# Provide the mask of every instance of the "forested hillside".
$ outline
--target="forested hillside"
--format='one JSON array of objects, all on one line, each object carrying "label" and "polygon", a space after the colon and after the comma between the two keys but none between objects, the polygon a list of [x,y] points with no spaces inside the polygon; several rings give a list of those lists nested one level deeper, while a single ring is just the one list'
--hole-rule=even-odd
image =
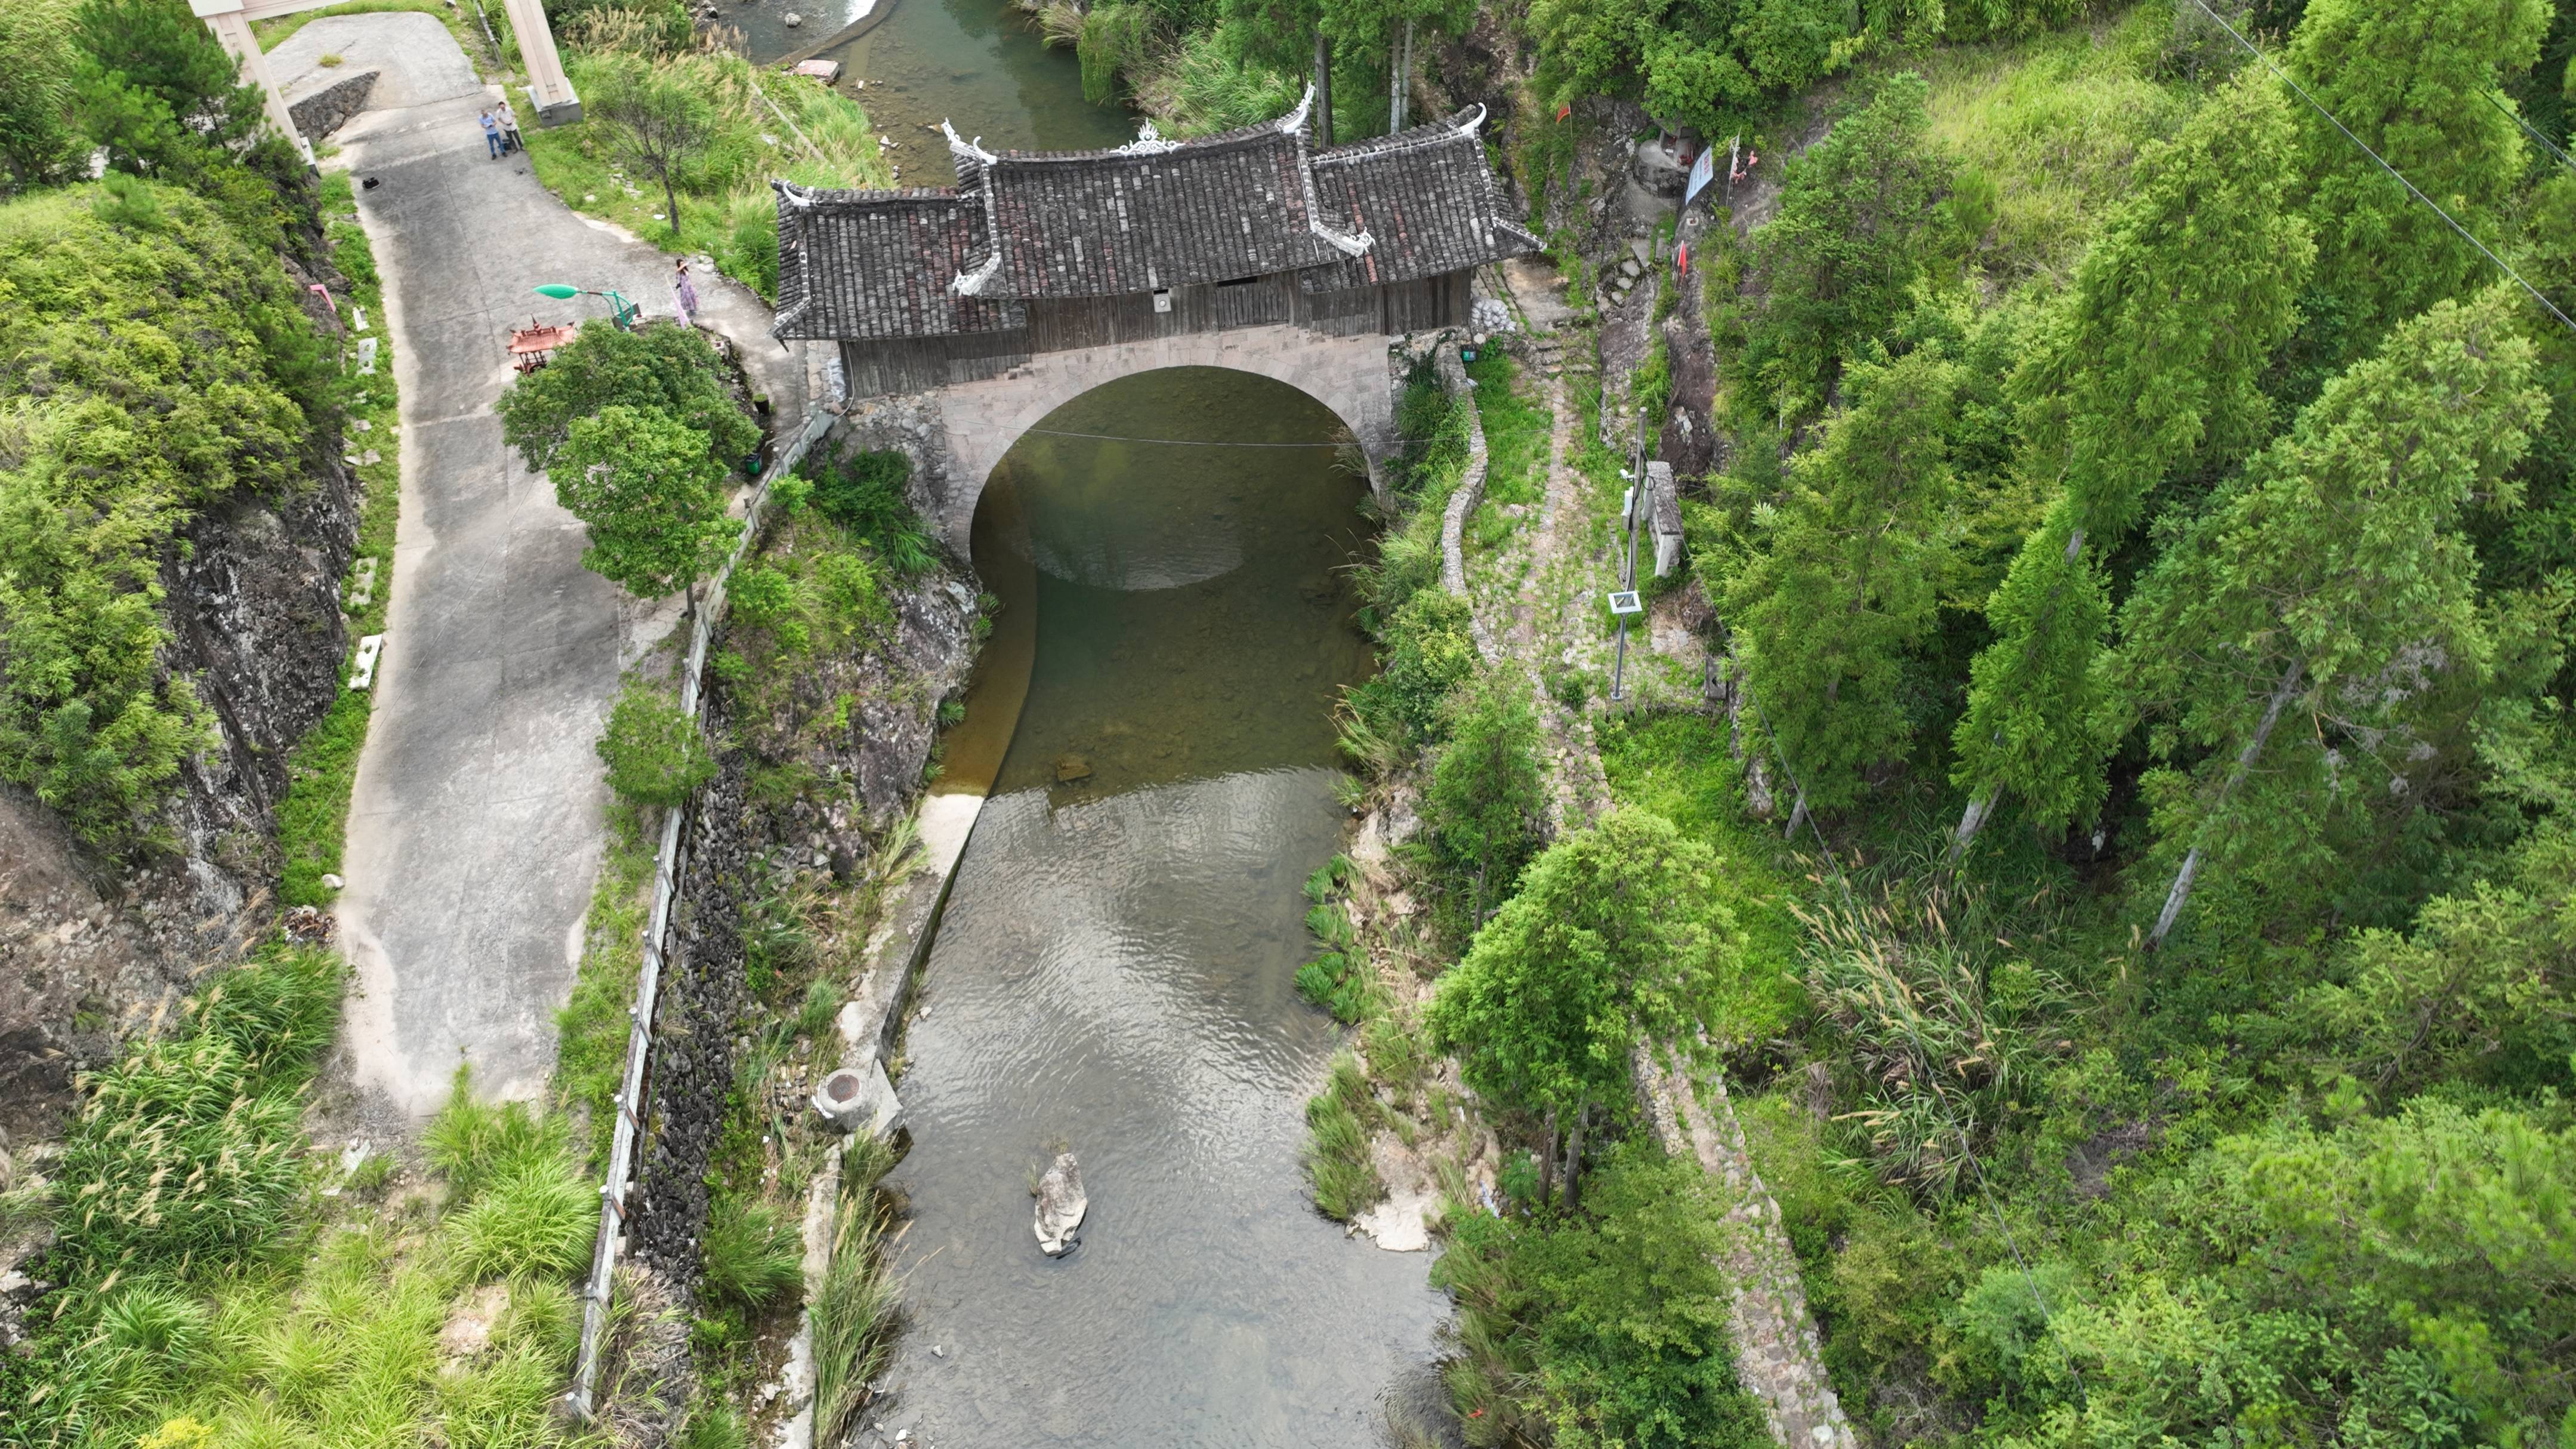
[{"label": "forested hillside", "polygon": [[[2576,167],[2562,153],[2574,8],[2538,0],[2099,7],[1536,4],[1471,22],[1527,63],[1506,153],[1566,271],[1588,278],[1622,247],[1582,161],[1607,126],[1757,148],[1781,180],[1740,219],[1719,208],[1656,311],[1647,444],[1714,429],[1713,464],[1683,477],[1693,572],[1732,717],[1623,715],[1601,679],[1555,679],[1548,691],[1591,701],[1617,812],[1549,842],[1526,759],[1540,732],[1481,684],[1463,618],[1399,537],[1372,583],[1388,675],[1354,699],[1355,747],[1402,783],[1406,748],[1424,749],[1420,884],[1448,900],[1428,1009],[1358,1005],[1370,1074],[1402,1104],[1401,1027],[1456,1056],[1522,1168],[1499,1227],[1470,1212],[1440,1268],[1465,1313],[1451,1382],[1472,1443],[1692,1444],[1749,1435],[1678,1267],[1707,1220],[1653,1176],[1622,1045],[1721,1066],[1800,1261],[1842,1403],[1869,1441],[2576,1443],[2576,852],[2569,611],[2576,574]],[[1339,1085],[1318,1102],[1319,1183],[1333,1160],[1326,1122],[1380,1110]],[[1687,344],[1714,360],[1704,393],[1662,376]],[[1434,504],[1459,461],[1419,417]],[[1419,87],[1472,96],[1453,47]]]}]

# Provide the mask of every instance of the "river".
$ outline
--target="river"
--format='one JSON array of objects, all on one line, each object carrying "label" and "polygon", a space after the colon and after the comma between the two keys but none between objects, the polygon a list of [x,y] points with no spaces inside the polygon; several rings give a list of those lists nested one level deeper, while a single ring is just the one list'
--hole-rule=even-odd
[{"label": "river", "polygon": [[[905,1430],[934,1449],[1067,1445],[1335,1449],[1380,1442],[1393,1400],[1416,1422],[1436,1398],[1434,1331],[1447,1305],[1427,1284],[1427,1254],[1387,1254],[1314,1213],[1302,1171],[1303,1109],[1344,1033],[1294,993],[1293,971],[1311,953],[1301,883],[1345,843],[1331,708],[1372,663],[1353,621],[1347,570],[1364,545],[1363,480],[1337,467],[1332,414],[1296,390],[1246,373],[1181,368],[1125,379],[1067,404],[1014,446],[991,479],[973,527],[974,565],[1004,606],[946,753],[941,792],[986,792],[922,980],[900,1085],[913,1145],[887,1183],[906,1203],[897,1245],[907,1318],[871,1444]],[[1135,134],[1132,115],[1082,101],[1074,56],[1047,48],[1008,0],[874,0],[891,6],[861,38],[830,49],[915,185],[952,182],[944,145],[923,127],[946,117],[991,148],[1076,149],[1116,145]],[[1079,1247],[1062,1260],[1041,1255],[1031,1228],[1035,1176],[1062,1147],[1078,1153],[1091,1204]],[[740,12],[754,57],[776,58],[832,34],[861,0],[819,0],[795,32],[774,27],[788,0],[761,0]],[[1285,446],[1172,447],[1061,434]]]},{"label": "river", "polygon": [[[1346,1446],[1376,1442],[1389,1394],[1421,1400],[1445,1303],[1426,1286],[1426,1257],[1384,1253],[1314,1214],[1301,1173],[1302,1108],[1341,1032],[1293,993],[1293,970],[1309,952],[1300,882],[1343,844],[1330,707],[1369,667],[1346,577],[1362,539],[1361,486],[1324,447],[1176,447],[1032,434],[998,468],[976,522],[976,564],[1005,611],[950,761],[971,786],[1011,695],[1026,695],[961,865],[908,1035],[902,1091],[915,1145],[890,1180],[911,1213],[898,1249],[908,1316],[885,1427],[908,1427],[932,1445]],[[1040,424],[1057,432],[1294,445],[1328,441],[1334,419],[1301,393],[1247,374],[1183,368],[1141,375],[1087,394]],[[1062,1146],[1079,1154],[1092,1204],[1080,1247],[1059,1261],[1036,1249],[1029,1185]]]},{"label": "river", "polygon": [[[1046,48],[1030,16],[1003,0],[757,0],[726,15],[723,23],[743,30],[747,55],[762,62],[801,52],[835,37],[863,7],[868,28],[858,37],[819,51],[845,67],[835,87],[861,103],[880,132],[897,143],[890,155],[907,186],[951,186],[955,177],[938,123],[951,120],[962,137],[979,138],[988,149],[1098,149],[1133,140],[1139,120],[1122,106],[1096,106],[1083,99],[1077,62],[1070,50]],[[792,30],[781,23],[788,12],[800,13],[804,23]]]}]

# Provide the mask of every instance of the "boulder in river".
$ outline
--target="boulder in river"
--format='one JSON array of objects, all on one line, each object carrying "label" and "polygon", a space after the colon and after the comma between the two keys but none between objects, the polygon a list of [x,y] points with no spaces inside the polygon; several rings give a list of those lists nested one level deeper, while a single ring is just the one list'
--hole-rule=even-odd
[{"label": "boulder in river", "polygon": [[1055,778],[1059,784],[1075,784],[1089,779],[1094,771],[1087,759],[1078,755],[1067,754],[1059,757],[1055,765]]},{"label": "boulder in river", "polygon": [[1062,1256],[1078,1243],[1078,1230],[1088,1208],[1076,1158],[1070,1151],[1059,1153],[1037,1184],[1034,1228],[1040,1247],[1049,1256]]}]

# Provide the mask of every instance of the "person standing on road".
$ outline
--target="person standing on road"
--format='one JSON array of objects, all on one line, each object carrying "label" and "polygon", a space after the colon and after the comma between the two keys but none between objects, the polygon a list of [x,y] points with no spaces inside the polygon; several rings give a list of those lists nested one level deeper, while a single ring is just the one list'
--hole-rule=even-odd
[{"label": "person standing on road", "polygon": [[695,325],[694,317],[699,305],[699,300],[690,278],[686,258],[676,261],[673,289],[676,307],[681,321],[686,325]]},{"label": "person standing on road", "polygon": [[503,154],[501,132],[493,112],[488,107],[480,113],[479,121],[486,139],[488,159],[501,159]]},{"label": "person standing on road", "polygon": [[504,143],[504,154],[524,151],[524,144],[513,108],[505,98],[497,107],[497,116]]}]

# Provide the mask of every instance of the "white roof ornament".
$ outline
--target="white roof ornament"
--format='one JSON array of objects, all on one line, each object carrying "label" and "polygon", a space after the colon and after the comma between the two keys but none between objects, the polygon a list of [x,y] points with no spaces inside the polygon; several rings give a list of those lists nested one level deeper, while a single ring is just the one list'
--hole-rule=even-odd
[{"label": "white roof ornament", "polygon": [[989,166],[999,158],[980,147],[980,135],[972,142],[962,139],[947,120],[942,120],[941,129],[954,156],[970,157]]},{"label": "white roof ornament", "polygon": [[979,296],[982,290],[998,273],[1002,260],[1001,250],[997,247],[974,272],[957,274],[948,289],[960,296]]},{"label": "white roof ornament", "polygon": [[809,189],[787,181],[774,179],[772,185],[784,200],[801,209],[812,207],[813,200]]},{"label": "white roof ornament", "polygon": [[1142,123],[1136,139],[1115,148],[1116,153],[1124,155],[1153,155],[1165,153],[1179,149],[1181,142],[1161,137],[1153,121],[1149,119]]},{"label": "white roof ornament", "polygon": [[1310,82],[1306,87],[1302,98],[1294,110],[1276,123],[1276,128],[1280,133],[1294,135],[1305,129],[1316,94],[1315,86]]},{"label": "white roof ornament", "polygon": [[1476,103],[1466,112],[1462,112],[1455,126],[1456,133],[1462,136],[1472,137],[1478,134],[1487,116],[1487,109],[1483,103]]}]

